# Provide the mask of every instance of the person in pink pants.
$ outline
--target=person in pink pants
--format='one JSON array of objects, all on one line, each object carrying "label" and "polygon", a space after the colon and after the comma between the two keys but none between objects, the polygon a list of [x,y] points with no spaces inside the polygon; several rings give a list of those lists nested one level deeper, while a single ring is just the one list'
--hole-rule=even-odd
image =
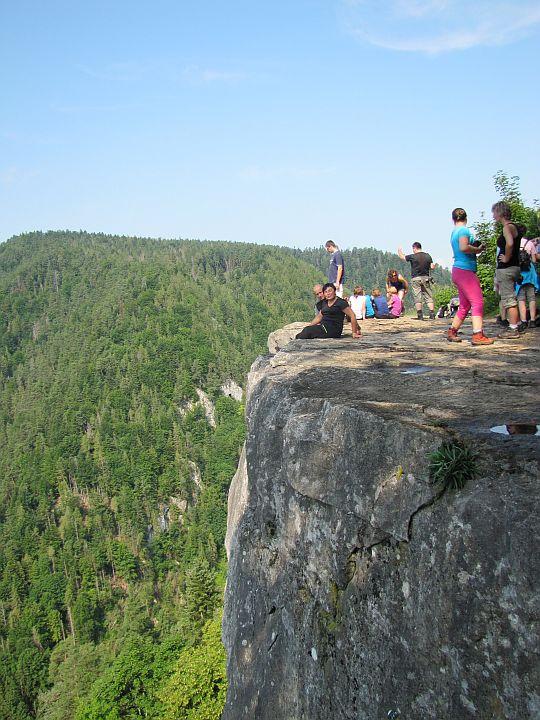
[{"label": "person in pink pants", "polygon": [[477,255],[485,249],[484,245],[475,240],[470,230],[467,226],[467,214],[463,208],[455,208],[452,213],[452,219],[454,223],[454,229],[451,236],[451,242],[454,258],[452,270],[452,281],[458,289],[459,299],[459,308],[446,335],[449,342],[461,342],[458,332],[470,309],[472,317],[473,334],[471,342],[474,345],[492,345],[494,340],[485,336],[483,332],[483,314],[484,302],[482,292],[477,274]]}]

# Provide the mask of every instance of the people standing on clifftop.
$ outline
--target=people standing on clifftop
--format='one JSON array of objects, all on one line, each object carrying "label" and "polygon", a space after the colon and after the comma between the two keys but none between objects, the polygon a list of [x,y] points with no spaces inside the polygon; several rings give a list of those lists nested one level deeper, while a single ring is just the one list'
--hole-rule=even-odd
[{"label": "people standing on clifftop", "polygon": [[326,241],[325,246],[326,250],[331,254],[331,258],[328,273],[328,282],[333,284],[336,290],[336,294],[339,298],[343,298],[343,286],[345,279],[345,269],[343,256],[336,245],[333,241]]},{"label": "people standing on clifftop", "polygon": [[339,338],[342,334],[345,315],[351,320],[352,334],[353,338],[360,338],[361,336],[356,317],[346,301],[341,298],[337,297],[335,287],[332,283],[328,283],[323,286],[324,295],[324,299],[321,310],[311,323],[304,328],[300,333],[296,335],[296,339],[333,338]]},{"label": "people standing on clifftop", "polygon": [[418,242],[413,242],[412,247],[413,253],[409,255],[405,256],[401,247],[398,250],[398,255],[402,261],[410,262],[411,266],[411,285],[413,297],[417,313],[417,320],[423,320],[423,304],[425,303],[429,310],[429,319],[435,319],[432,288],[431,270],[435,268],[435,264],[432,259],[431,255],[422,251],[422,245]]},{"label": "people standing on clifftop", "polygon": [[454,229],[451,235],[451,243],[454,260],[452,270],[452,282],[458,288],[459,298],[459,308],[447,333],[448,342],[461,342],[458,332],[470,309],[472,317],[473,334],[471,342],[474,345],[492,345],[494,340],[483,335],[483,314],[484,302],[482,292],[477,274],[477,261],[476,256],[484,250],[486,246],[475,240],[467,224],[467,214],[463,208],[455,208],[452,212],[452,219],[454,223]]},{"label": "people standing on clifftop", "polygon": [[519,320],[518,303],[515,288],[520,276],[520,243],[524,233],[524,229],[522,225],[512,222],[512,212],[510,206],[505,201],[499,201],[492,206],[493,219],[497,222],[502,224],[502,232],[497,241],[498,250],[496,276],[502,306],[506,309],[506,317],[510,325],[497,334],[500,339],[518,339],[520,335],[518,328]]}]

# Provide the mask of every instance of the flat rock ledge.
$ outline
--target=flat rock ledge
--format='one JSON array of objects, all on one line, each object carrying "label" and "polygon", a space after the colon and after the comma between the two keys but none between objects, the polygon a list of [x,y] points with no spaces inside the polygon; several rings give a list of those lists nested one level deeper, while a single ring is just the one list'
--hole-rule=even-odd
[{"label": "flat rock ledge", "polygon": [[[527,332],[518,342],[501,341],[490,347],[472,347],[467,327],[461,345],[445,342],[446,321],[365,321],[362,339],[290,341],[302,325],[283,329],[272,337],[274,352],[255,361],[248,380],[246,445],[230,492],[227,542],[229,561],[223,628],[229,686],[223,720],[376,720],[390,717],[411,720],[511,719],[540,718],[539,604],[539,436],[493,433],[490,428],[540,423],[538,358],[540,351],[540,330]],[[442,490],[430,482],[430,456],[445,443],[463,445],[474,451],[476,477],[461,490]]]}]

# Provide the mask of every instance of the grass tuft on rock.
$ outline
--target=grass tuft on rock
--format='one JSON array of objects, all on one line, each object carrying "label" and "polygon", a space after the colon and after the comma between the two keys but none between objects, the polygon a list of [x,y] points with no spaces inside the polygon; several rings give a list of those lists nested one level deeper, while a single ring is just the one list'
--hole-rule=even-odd
[{"label": "grass tuft on rock", "polygon": [[477,453],[469,447],[458,443],[446,441],[434,452],[430,456],[430,481],[434,484],[438,485],[444,490],[462,490],[469,480],[473,480],[477,474]]}]

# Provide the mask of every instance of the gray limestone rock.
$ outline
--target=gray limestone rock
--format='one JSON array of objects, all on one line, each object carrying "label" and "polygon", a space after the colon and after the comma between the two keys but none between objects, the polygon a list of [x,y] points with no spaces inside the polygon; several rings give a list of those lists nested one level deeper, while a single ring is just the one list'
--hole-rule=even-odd
[{"label": "gray limestone rock", "polygon": [[276,353],[284,347],[308,324],[304,322],[296,322],[287,325],[282,328],[271,333],[268,338],[268,348],[270,353]]},{"label": "gray limestone rock", "polygon": [[[474,718],[478,720],[540,718],[538,519],[540,437],[490,433],[491,426],[540,420],[536,366],[539,340],[532,333],[518,345],[499,343],[489,349],[445,343],[441,326],[426,323],[419,329],[405,322],[374,321],[363,340],[292,341],[276,355],[257,359],[248,382],[246,414],[248,429],[244,454],[230,490],[228,537],[229,564],[223,628],[229,686],[223,720],[376,720],[393,716],[409,720]],[[477,450],[477,476],[460,491],[442,491],[429,482],[430,455],[444,442],[464,443]]]}]

